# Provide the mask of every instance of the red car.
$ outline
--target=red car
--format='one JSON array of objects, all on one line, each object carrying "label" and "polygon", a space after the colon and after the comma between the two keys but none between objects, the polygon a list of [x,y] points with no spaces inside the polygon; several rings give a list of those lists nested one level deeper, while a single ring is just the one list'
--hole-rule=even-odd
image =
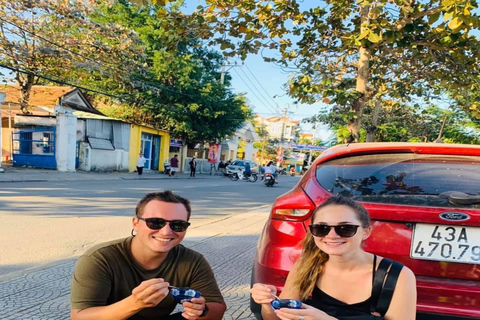
[{"label": "red car", "polygon": [[[294,188],[276,199],[258,243],[252,274],[252,284],[257,282],[275,285],[281,291],[288,273],[301,252],[300,242],[306,235],[312,211],[330,196],[338,194],[358,201],[364,205],[371,215],[373,231],[363,246],[366,251],[401,262],[413,270],[416,276],[418,296],[417,309],[417,319],[480,319],[480,146],[466,145],[415,143],[361,143],[332,147],[321,154]],[[260,306],[251,301],[252,312],[260,319]]]}]

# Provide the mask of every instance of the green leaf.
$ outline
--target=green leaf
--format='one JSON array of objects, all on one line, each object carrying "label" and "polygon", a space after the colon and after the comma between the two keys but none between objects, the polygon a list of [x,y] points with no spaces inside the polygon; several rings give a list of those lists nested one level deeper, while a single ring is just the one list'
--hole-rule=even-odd
[{"label": "green leaf", "polygon": [[450,21],[448,25],[448,26],[451,30],[455,30],[459,28],[463,23],[463,20],[462,20],[457,17],[456,17]]},{"label": "green leaf", "polygon": [[377,6],[377,7],[372,8],[369,12],[369,14],[370,18],[375,19],[376,19],[381,15],[382,11],[382,9],[381,8]]},{"label": "green leaf", "polygon": [[360,40],[365,38],[369,35],[370,31],[369,29],[364,29],[366,30],[363,30],[359,37],[355,40]]},{"label": "green leaf", "polygon": [[444,21],[446,21],[452,18],[453,16],[453,11],[451,11],[444,14]]},{"label": "green leaf", "polygon": [[437,12],[429,16],[428,20],[429,22],[429,24],[433,24],[439,19],[441,12]]},{"label": "green leaf", "polygon": [[370,32],[369,37],[368,35],[368,40],[373,43],[377,43],[381,41],[382,39],[382,33],[378,34],[374,33],[375,32]]}]

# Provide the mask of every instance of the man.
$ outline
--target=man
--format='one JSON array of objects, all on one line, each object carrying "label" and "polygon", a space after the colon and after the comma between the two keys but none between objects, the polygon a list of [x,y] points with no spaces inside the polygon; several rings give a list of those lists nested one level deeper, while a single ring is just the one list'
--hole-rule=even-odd
[{"label": "man", "polygon": [[196,167],[196,160],[194,156],[190,161],[189,163],[190,167],[190,177],[195,177]]},{"label": "man", "polygon": [[171,172],[170,176],[173,175],[174,177],[176,176],[178,171],[179,171],[179,161],[178,156],[176,153],[173,158],[172,157],[170,161],[171,167]]},{"label": "man", "polygon": [[[136,206],[136,215],[132,220],[132,237],[113,241],[93,247],[78,259],[75,267],[71,290],[71,312],[70,316],[72,320],[84,320],[93,319],[166,320],[218,320],[222,319],[226,306],[216,282],[211,267],[202,255],[180,244],[184,238],[188,227],[191,210],[190,201],[169,191],[147,194]],[[199,291],[201,296],[183,304],[183,313],[170,314],[176,308],[176,303],[170,293],[169,286],[186,287]]]},{"label": "man", "polygon": [[245,165],[244,174],[246,178],[250,177],[251,173],[251,167],[249,162],[246,162]]},{"label": "man", "polygon": [[218,171],[223,174],[225,173],[225,163],[222,159],[218,165]]}]

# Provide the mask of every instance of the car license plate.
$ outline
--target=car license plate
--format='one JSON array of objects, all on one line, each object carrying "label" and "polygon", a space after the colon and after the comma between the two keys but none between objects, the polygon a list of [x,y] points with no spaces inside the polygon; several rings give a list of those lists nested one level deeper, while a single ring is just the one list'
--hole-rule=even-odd
[{"label": "car license plate", "polygon": [[419,259],[465,263],[480,264],[480,228],[476,227],[424,224],[418,223],[414,226],[410,258]]}]

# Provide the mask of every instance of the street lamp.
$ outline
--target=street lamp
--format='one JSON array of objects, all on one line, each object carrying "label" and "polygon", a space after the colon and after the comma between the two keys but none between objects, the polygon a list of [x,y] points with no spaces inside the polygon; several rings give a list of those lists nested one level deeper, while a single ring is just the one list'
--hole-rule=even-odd
[{"label": "street lamp", "polygon": [[6,94],[1,92],[0,93],[0,173],[4,173],[4,169],[1,167],[2,153],[3,144],[2,139],[2,118],[1,114],[2,108],[2,104],[6,99]]}]

